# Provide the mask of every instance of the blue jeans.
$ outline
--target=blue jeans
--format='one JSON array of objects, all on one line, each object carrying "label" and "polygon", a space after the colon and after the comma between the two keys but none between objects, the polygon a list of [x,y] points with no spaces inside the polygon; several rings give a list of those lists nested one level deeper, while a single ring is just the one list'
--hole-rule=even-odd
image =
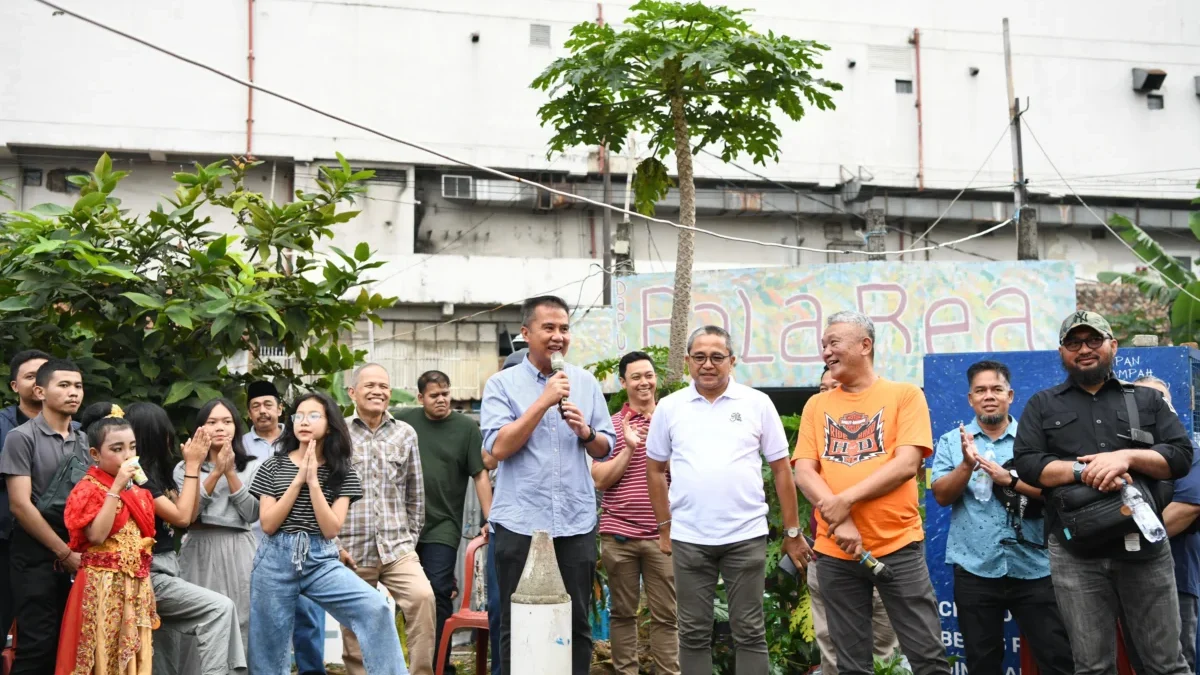
[{"label": "blue jeans", "polygon": [[297,601],[293,639],[295,659],[299,675],[325,675],[324,649],[325,637],[325,612],[320,606],[302,595]]},{"label": "blue jeans", "polygon": [[250,671],[258,675],[288,675],[290,671],[287,640],[279,637],[292,635],[298,601],[301,596],[309,598],[360,637],[365,668],[373,675],[407,675],[408,671],[403,656],[393,614],[382,596],[339,561],[337,546],[333,541],[314,535],[279,532],[264,539],[255,556],[251,578],[251,611],[249,649]]},{"label": "blue jeans", "polygon": [[501,675],[501,608],[499,582],[497,574],[494,537],[488,541],[487,552],[486,572],[487,578],[487,611],[488,615],[491,663],[491,675]]}]

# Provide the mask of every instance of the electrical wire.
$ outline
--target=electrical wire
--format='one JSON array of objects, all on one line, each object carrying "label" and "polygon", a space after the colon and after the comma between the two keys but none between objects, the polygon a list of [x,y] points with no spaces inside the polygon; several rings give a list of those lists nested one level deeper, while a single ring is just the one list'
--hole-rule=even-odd
[{"label": "electrical wire", "polygon": [[[930,226],[920,236],[913,240],[910,246],[914,246],[924,239],[943,219],[949,211],[970,186],[983,170],[1000,144],[1008,134],[1010,125],[1006,124],[1004,129],[984,160],[964,188],[960,190],[950,203]],[[910,247],[908,250],[911,251],[917,250]]]},{"label": "electrical wire", "polygon": [[[690,227],[665,219],[649,216],[560,190],[489,167],[455,157],[418,143],[388,134],[366,125],[326,111],[304,102],[243,79],[214,67],[113,27],[47,0],[31,0],[101,29],[142,45],[167,56],[202,69],[240,85],[284,101],[324,117],[447,161],[583,203],[670,226],[677,229],[703,234],[727,241],[752,244],[766,247],[826,254],[833,253],[852,254],[856,252],[798,246],[731,236],[695,227]],[[879,254],[886,256],[940,249],[988,234],[1011,223],[1011,218],[984,231],[959,240],[940,245],[904,251],[886,251]]]},{"label": "electrical wire", "polygon": [[[1064,177],[1038,139],[1036,134],[1023,115],[1022,120],[1031,137],[1052,168],[1075,198],[1095,219],[1124,245],[1137,258],[1154,270],[1154,263],[1145,258],[1110,225],[1107,221],[1100,217],[1074,189]],[[1158,273],[1159,277],[1178,289],[1181,293],[1200,303],[1200,298],[1190,292],[1187,288],[1165,275]]]},{"label": "electrical wire", "polygon": [[[401,339],[421,332],[456,323],[497,311],[506,307],[523,303],[525,298],[507,302],[467,315],[420,328],[404,333],[375,339],[376,344],[389,341]],[[581,285],[588,280],[601,273],[613,274],[613,270],[605,268],[598,263],[591,263],[589,267],[597,267],[597,271],[590,272],[587,276],[535,294],[531,297],[551,294],[577,283]]]}]

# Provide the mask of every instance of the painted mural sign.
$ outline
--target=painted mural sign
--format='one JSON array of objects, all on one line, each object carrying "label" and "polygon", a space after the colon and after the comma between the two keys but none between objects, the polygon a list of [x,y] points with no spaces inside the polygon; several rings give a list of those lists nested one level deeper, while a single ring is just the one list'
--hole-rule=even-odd
[{"label": "painted mural sign", "polygon": [[[696,272],[693,282],[693,327],[711,323],[725,327],[733,336],[740,380],[756,387],[816,386],[823,366],[820,345],[825,319],[839,310],[859,310],[875,320],[878,351],[876,367],[884,377],[923,385],[924,354],[982,351],[1018,351],[1051,349],[1057,346],[1057,328],[1062,318],[1075,309],[1074,266],[1068,262],[921,263],[906,262],[877,262]],[[672,274],[649,274],[618,278],[615,311],[615,355],[647,345],[668,344],[673,285]]]}]

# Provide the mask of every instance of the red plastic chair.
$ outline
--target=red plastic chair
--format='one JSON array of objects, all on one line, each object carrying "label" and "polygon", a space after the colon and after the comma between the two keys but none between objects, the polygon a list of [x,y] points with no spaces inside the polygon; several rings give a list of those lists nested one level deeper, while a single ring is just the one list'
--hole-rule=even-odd
[{"label": "red plastic chair", "polygon": [[17,638],[16,623],[15,620],[10,628],[12,639],[12,646],[3,646],[3,650],[0,654],[0,671],[5,675],[9,674],[14,663],[17,644]]},{"label": "red plastic chair", "polygon": [[486,611],[477,611],[470,609],[474,576],[474,563],[477,550],[486,543],[485,537],[481,535],[472,540],[465,551],[464,562],[464,587],[461,592],[462,603],[459,610],[445,621],[437,654],[436,667],[436,675],[444,675],[445,665],[454,632],[464,629],[473,629],[477,631],[475,650],[475,673],[483,674],[488,672],[487,659],[489,643],[488,618]]}]

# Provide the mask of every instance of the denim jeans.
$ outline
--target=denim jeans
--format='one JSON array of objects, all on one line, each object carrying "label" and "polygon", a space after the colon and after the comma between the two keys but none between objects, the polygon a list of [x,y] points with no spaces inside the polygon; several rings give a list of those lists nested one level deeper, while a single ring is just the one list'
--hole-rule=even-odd
[{"label": "denim jeans", "polygon": [[324,649],[325,639],[325,611],[317,604],[302,595],[297,601],[293,639],[293,647],[298,675],[325,675]]},{"label": "denim jeans", "polygon": [[501,600],[495,553],[495,541],[493,536],[488,542],[487,551],[486,573],[487,577],[487,607],[489,630],[491,675],[501,675]]},{"label": "denim jeans", "polygon": [[[435,627],[435,668],[436,666],[436,655],[441,645],[444,622],[454,613],[454,601],[452,597],[457,590],[457,580],[455,574],[457,562],[457,550],[447,545],[436,543],[425,543],[417,545],[416,550],[421,566],[433,589],[436,610]],[[444,675],[454,675],[456,668],[449,663],[450,649],[446,650]]]},{"label": "denim jeans", "polygon": [[1074,656],[1076,675],[1113,675],[1117,672],[1115,628],[1121,610],[1132,619],[1123,629],[1143,660],[1144,668],[1140,675],[1185,675],[1191,672],[1180,648],[1180,617],[1171,552],[1166,545],[1151,559],[1133,561],[1108,558],[1083,558],[1072,553],[1059,544],[1056,536],[1051,536],[1049,542],[1052,578],[1058,603],[1069,635]]},{"label": "denim jeans", "polygon": [[[1191,671],[1195,673],[1197,626],[1198,628],[1197,597],[1186,593],[1178,593],[1181,623],[1180,642],[1181,651]],[[1124,644],[1130,664],[1135,673],[1145,673],[1144,664],[1130,638],[1127,630],[1123,630]],[[1129,625],[1130,622],[1122,611],[1120,618],[1122,627]]]},{"label": "denim jeans", "polygon": [[848,560],[822,555],[817,559],[817,573],[826,608],[829,629],[834,638],[837,666],[841,675],[871,675],[875,672],[873,662],[872,587],[877,589],[903,653],[909,659],[914,675],[943,675],[951,672],[942,641],[940,621],[922,542],[914,542],[888,555],[880,556],[879,560],[892,570],[894,577],[889,581],[881,581],[856,560]]},{"label": "denim jeans", "polygon": [[393,614],[383,596],[340,562],[336,543],[317,535],[280,533],[264,538],[255,556],[251,578],[251,611],[249,653],[250,671],[256,675],[288,675],[290,671],[287,640],[280,637],[292,635],[298,599],[302,596],[311,599],[338,621],[362,637],[363,657],[367,670],[373,675],[407,675],[408,671],[403,657]]}]

